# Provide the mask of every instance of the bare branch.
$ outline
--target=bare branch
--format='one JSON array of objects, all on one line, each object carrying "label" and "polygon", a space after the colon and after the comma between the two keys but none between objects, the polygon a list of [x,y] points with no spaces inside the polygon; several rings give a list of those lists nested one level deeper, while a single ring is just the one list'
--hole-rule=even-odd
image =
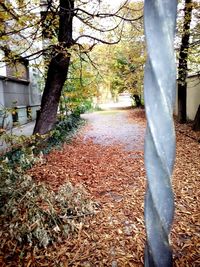
[{"label": "bare branch", "polygon": [[78,36],[74,41],[74,43],[77,43],[78,40],[82,38],[88,38],[93,40],[99,42],[106,44],[116,44],[120,42],[121,38],[121,37],[116,41],[112,42],[106,41],[102,39],[89,35],[85,34]]},{"label": "bare branch", "polygon": [[122,20],[117,24],[113,27],[105,30],[100,28],[98,28],[93,25],[84,19],[77,15],[76,16],[77,18],[86,25],[95,30],[101,32],[108,32],[113,31],[119,27],[119,26],[122,22]]},{"label": "bare branch", "polygon": [[[126,21],[134,21],[139,20],[144,16],[142,15],[136,18],[125,18],[125,17],[118,14],[118,11],[114,13],[91,13],[87,11],[80,8],[78,8],[73,11],[78,11],[76,12],[80,11],[85,14],[92,18],[96,17],[97,18],[101,18],[116,17],[122,19]],[[78,13],[75,13],[75,16],[78,16]]]},{"label": "bare branch", "polygon": [[[113,15],[116,17],[125,20],[123,21],[127,21],[131,22],[139,20],[143,18],[143,15],[140,16],[136,18],[129,18],[131,19],[127,18],[124,17],[120,15],[115,14],[117,15]],[[95,17],[104,18],[109,17],[109,13],[102,13],[100,14],[99,14]]]}]

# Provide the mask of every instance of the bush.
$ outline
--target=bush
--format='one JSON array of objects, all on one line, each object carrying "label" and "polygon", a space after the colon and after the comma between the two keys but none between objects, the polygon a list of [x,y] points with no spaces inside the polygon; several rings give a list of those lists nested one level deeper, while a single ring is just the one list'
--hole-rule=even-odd
[{"label": "bush", "polygon": [[18,143],[14,142],[13,149],[1,157],[0,168],[1,175],[0,180],[0,219],[5,223],[0,231],[0,237],[5,241],[11,240],[17,243],[46,247],[50,244],[61,240],[62,236],[72,233],[82,227],[83,218],[87,215],[93,214],[96,208],[96,204],[90,200],[88,194],[82,186],[73,186],[69,182],[63,185],[58,192],[54,192],[45,185],[41,183],[37,183],[29,176],[25,174],[25,170],[31,167],[36,163],[44,164],[43,152],[47,153],[54,147],[60,145],[71,138],[75,130],[82,122],[78,116],[72,115],[62,121],[57,123],[53,131],[47,136],[43,136],[23,137]]},{"label": "bush", "polygon": [[71,114],[71,115],[65,118],[66,119],[62,121],[58,121],[54,128],[51,132],[50,136],[46,139],[46,142],[44,142],[38,146],[41,152],[41,149],[44,154],[49,153],[49,152],[52,148],[57,146],[57,147],[70,140],[78,128],[79,127],[84,124],[84,120],[80,118],[80,116],[75,114]]},{"label": "bush", "polygon": [[88,195],[82,186],[73,186],[69,182],[63,185],[58,192],[54,192],[41,183],[35,183],[30,176],[24,175],[14,182],[7,180],[6,188],[1,188],[0,191],[7,191],[9,197],[1,209],[1,219],[5,222],[2,230],[6,235],[8,240],[13,240],[22,244],[28,243],[30,245],[45,247],[54,242],[61,240],[62,236],[68,235],[76,231],[81,227],[84,216],[94,214],[96,206],[94,202],[90,201]]}]

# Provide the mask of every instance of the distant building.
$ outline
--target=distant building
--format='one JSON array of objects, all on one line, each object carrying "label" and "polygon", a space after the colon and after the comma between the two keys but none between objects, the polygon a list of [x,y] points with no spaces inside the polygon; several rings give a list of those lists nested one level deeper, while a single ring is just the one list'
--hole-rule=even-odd
[{"label": "distant building", "polygon": [[15,123],[24,124],[31,120],[36,120],[36,111],[40,109],[41,98],[40,81],[39,82],[40,77],[38,74],[38,70],[31,67],[29,69],[29,62],[22,58],[20,62],[16,65],[10,66],[5,66],[0,68],[0,127],[5,128],[12,128]]},{"label": "distant building", "polygon": [[[41,99],[41,76],[38,68],[34,67],[38,63],[37,59],[29,62],[25,57],[33,51],[36,51],[42,49],[42,41],[36,35],[32,35],[38,40],[33,42],[31,34],[34,29],[27,28],[27,30],[23,30],[23,38],[21,39],[20,34],[17,33],[12,35],[12,39],[4,40],[0,40],[0,45],[11,52],[17,49],[21,53],[21,57],[16,60],[18,61],[11,63],[4,63],[5,50],[0,50],[0,128],[12,128],[15,123],[24,124],[31,120],[36,120],[36,112],[40,109]],[[12,14],[12,19],[2,22],[2,28],[6,31],[12,31],[15,20],[18,15],[17,10],[18,10],[17,1],[6,0],[5,2],[13,6]],[[27,9],[34,13],[36,17],[40,18],[40,6],[32,11],[28,5],[32,5],[31,2],[27,4]],[[1,6],[1,12],[7,12]],[[22,42],[27,39],[28,42],[24,43]],[[29,50],[30,43],[32,44]]]}]

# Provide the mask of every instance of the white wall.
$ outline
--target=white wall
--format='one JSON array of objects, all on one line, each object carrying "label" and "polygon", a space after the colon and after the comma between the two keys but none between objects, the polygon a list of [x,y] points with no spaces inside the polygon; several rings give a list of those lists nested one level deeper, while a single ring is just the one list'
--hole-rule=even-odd
[{"label": "white wall", "polygon": [[6,68],[5,63],[2,62],[3,56],[4,58],[4,54],[0,49],[0,75],[2,76],[6,76]]},{"label": "white wall", "polygon": [[2,107],[3,108],[5,104],[4,93],[4,83],[0,78],[0,111]]},{"label": "white wall", "polygon": [[[187,119],[192,120],[194,120],[196,113],[200,104],[200,79],[197,75],[188,77],[187,82]],[[175,115],[178,115],[178,96],[177,94],[175,107],[174,111]]]},{"label": "white wall", "polygon": [[193,120],[194,120],[196,113],[200,104],[200,78],[196,77],[198,76],[194,76],[190,78],[188,78],[188,82],[187,99],[187,113],[188,119]]}]

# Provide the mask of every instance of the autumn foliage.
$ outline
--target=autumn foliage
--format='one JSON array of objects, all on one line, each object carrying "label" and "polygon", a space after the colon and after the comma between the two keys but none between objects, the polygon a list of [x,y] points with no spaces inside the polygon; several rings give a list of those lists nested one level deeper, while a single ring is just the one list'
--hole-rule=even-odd
[{"label": "autumn foliage", "polygon": [[[145,118],[143,110],[133,110],[91,114],[85,117],[90,121],[82,129],[72,142],[64,145],[62,149],[53,151],[45,157],[43,162],[35,165],[28,173],[36,183],[45,183],[55,194],[66,183],[70,183],[74,186],[82,186],[87,193],[88,198],[96,204],[94,213],[80,217],[83,219],[77,230],[49,246],[45,249],[41,247],[34,248],[25,243],[20,245],[14,240],[7,240],[5,235],[1,235],[1,266],[12,266],[17,262],[18,266],[54,266],[58,264],[62,266],[143,266],[143,253],[145,242],[145,234],[143,214],[143,208],[145,188],[145,174],[143,158],[143,149]],[[198,252],[199,248],[198,234],[199,216],[199,199],[200,193],[198,182],[200,173],[199,158],[199,135],[191,131],[189,125],[182,125],[176,124],[177,138],[177,157],[173,180],[173,185],[175,194],[176,208],[174,223],[171,235],[171,240],[173,248],[175,266],[199,266]],[[132,127],[132,131],[127,133],[121,130],[122,135],[118,134],[114,135],[110,129],[111,123],[114,131],[120,131],[121,125],[114,122],[123,117],[124,128]],[[132,143],[136,136],[137,146],[128,146],[128,135]],[[140,130],[134,134],[136,124]],[[108,122],[102,127],[101,121]],[[94,115],[98,122],[94,123]],[[21,220],[25,219],[22,213]]]}]

